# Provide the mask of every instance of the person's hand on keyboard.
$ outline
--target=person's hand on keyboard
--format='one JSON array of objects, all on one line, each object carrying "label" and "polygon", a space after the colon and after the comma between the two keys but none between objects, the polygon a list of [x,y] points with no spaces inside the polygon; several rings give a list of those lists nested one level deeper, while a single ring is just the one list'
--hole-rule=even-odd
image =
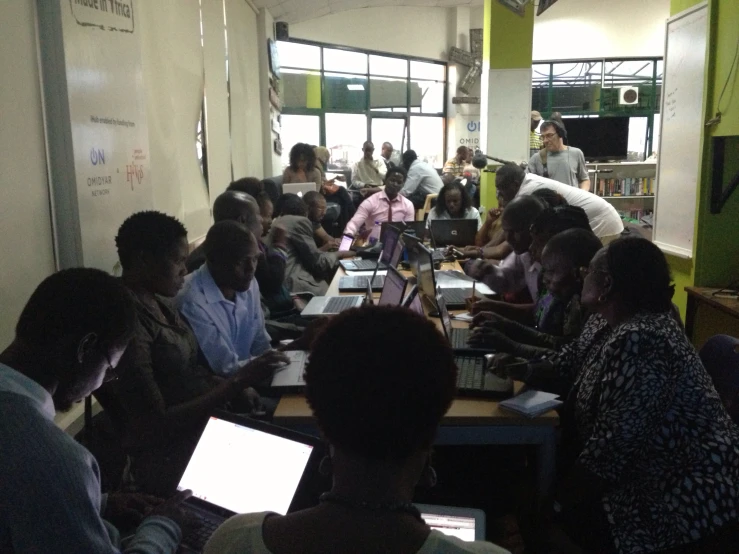
[{"label": "person's hand on keyboard", "polygon": [[272,377],[276,370],[290,363],[288,356],[281,352],[274,350],[270,350],[262,355],[253,359],[241,367],[235,376],[237,383],[245,388],[251,386],[256,385]]},{"label": "person's hand on keyboard", "polygon": [[490,312],[494,311],[500,303],[500,301],[492,300],[483,298],[468,306],[468,311],[473,314],[477,314],[481,312]]},{"label": "person's hand on keyboard", "polygon": [[468,341],[469,346],[479,347],[505,352],[513,352],[516,345],[515,341],[510,339],[497,329],[485,326],[475,328],[472,332]]},{"label": "person's hand on keyboard", "polygon": [[150,512],[149,516],[160,516],[169,518],[179,526],[184,536],[196,523],[196,517],[184,507],[183,503],[193,495],[190,489],[178,492],[155,508]]},{"label": "person's hand on keyboard", "polygon": [[500,354],[489,355],[485,357],[485,370],[501,378],[510,378],[515,380],[524,381],[530,376],[530,367],[528,363],[525,359],[519,358],[507,353],[498,353]]}]

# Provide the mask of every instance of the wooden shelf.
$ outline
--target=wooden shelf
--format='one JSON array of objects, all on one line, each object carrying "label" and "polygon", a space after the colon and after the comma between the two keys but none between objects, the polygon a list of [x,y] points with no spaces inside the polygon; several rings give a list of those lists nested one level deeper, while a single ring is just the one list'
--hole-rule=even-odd
[{"label": "wooden shelf", "polygon": [[604,196],[596,195],[598,196],[605,199],[635,199],[652,198],[656,197],[653,195],[636,195],[614,196]]}]

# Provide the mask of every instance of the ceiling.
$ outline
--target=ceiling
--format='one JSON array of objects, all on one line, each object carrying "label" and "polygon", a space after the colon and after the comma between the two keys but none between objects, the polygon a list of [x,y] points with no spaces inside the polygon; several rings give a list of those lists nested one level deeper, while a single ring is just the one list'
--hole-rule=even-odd
[{"label": "ceiling", "polygon": [[297,23],[334,13],[353,9],[370,7],[395,6],[444,7],[466,6],[477,7],[483,5],[483,0],[374,0],[370,1],[364,0],[251,0],[254,5],[259,8],[267,8],[276,21],[284,21],[290,23]]}]

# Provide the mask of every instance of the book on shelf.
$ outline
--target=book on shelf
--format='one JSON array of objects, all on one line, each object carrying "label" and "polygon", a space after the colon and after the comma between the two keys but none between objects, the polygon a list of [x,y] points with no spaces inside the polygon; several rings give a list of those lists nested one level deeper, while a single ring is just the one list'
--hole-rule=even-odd
[{"label": "book on shelf", "polygon": [[599,178],[597,184],[595,192],[598,196],[608,197],[633,196],[653,196],[655,189],[655,178]]}]

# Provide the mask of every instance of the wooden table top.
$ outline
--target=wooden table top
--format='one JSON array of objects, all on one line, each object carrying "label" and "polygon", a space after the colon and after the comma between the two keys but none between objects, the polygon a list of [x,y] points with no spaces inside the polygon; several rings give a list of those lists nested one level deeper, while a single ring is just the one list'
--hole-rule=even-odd
[{"label": "wooden table top", "polygon": [[[543,426],[556,426],[559,422],[559,415],[553,410],[536,418],[529,418],[502,409],[497,401],[485,399],[461,398],[456,398],[442,421],[442,425],[451,426],[493,426],[500,425]],[[313,421],[312,413],[303,395],[283,395],[274,414],[274,421],[278,424],[293,424],[308,423]],[[339,279],[347,274],[340,266],[327,292],[327,296],[341,295],[338,289]],[[461,270],[459,262],[443,263],[441,269],[456,270]],[[465,328],[470,325],[466,322],[453,319],[453,327],[458,328]],[[514,391],[518,392],[523,387],[523,383],[516,382]],[[465,312],[465,310],[449,310],[452,316]],[[441,322],[439,318],[432,318],[437,325],[441,330]],[[379,293],[373,293],[374,299],[379,298]],[[410,276],[410,272],[403,271],[403,275]],[[424,308],[428,308],[424,302]]]},{"label": "wooden table top", "polygon": [[701,287],[684,287],[689,296],[697,299],[717,309],[739,318],[739,299],[733,298],[720,298],[712,295],[713,293],[721,289],[717,288]]}]

